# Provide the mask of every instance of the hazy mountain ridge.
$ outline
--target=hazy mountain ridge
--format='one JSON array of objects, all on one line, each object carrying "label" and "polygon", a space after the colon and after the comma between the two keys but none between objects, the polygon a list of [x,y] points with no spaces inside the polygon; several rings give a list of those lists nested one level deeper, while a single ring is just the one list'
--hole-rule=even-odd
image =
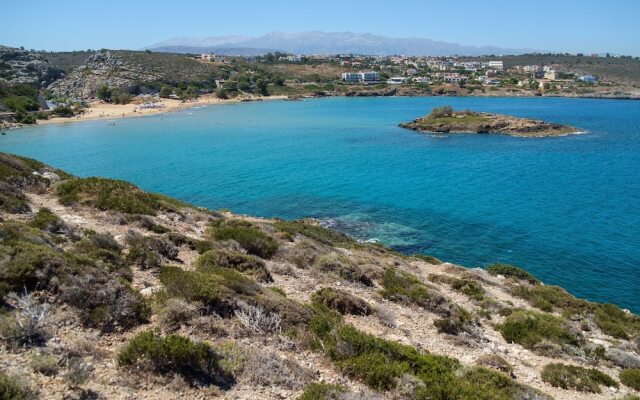
[{"label": "hazy mountain ridge", "polygon": [[168,52],[171,47],[173,52],[185,53],[196,52],[196,48],[200,50],[207,49],[212,51],[218,48],[235,48],[272,49],[299,54],[330,54],[347,53],[377,55],[392,55],[396,54],[411,55],[431,55],[436,56],[457,55],[523,54],[537,51],[533,49],[512,49],[495,46],[470,46],[422,38],[392,38],[368,33],[311,31],[309,32],[271,32],[259,37],[237,36],[230,36],[199,38],[174,38],[149,46],[148,49],[161,49]]}]

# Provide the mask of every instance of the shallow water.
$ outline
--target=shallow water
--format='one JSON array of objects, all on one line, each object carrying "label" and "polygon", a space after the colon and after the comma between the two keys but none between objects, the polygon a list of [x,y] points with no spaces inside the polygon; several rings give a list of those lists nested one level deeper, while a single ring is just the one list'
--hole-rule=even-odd
[{"label": "shallow water", "polygon": [[[119,120],[109,127],[106,120],[43,126],[14,131],[0,138],[0,150],[33,157],[81,176],[99,175],[129,180],[147,190],[159,192],[211,209],[227,208],[240,213],[269,217],[295,218],[313,216],[362,239],[376,239],[404,252],[423,252],[470,267],[499,261],[520,265],[548,283],[561,285],[576,295],[593,300],[612,302],[640,313],[640,101],[531,98],[332,98],[290,102],[262,102],[206,107],[168,114]],[[432,136],[401,129],[397,124],[425,114],[431,107],[443,104],[570,124],[586,130],[587,134],[545,139],[526,139],[495,135]]]}]

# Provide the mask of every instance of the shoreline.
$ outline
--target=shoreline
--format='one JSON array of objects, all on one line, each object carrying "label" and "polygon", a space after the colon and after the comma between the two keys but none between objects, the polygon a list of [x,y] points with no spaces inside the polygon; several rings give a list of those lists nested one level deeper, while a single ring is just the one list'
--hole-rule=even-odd
[{"label": "shoreline", "polygon": [[73,117],[56,117],[45,120],[37,120],[36,124],[13,124],[4,130],[14,130],[31,126],[65,124],[85,121],[106,120],[139,117],[161,114],[188,109],[200,106],[213,105],[236,104],[245,102],[278,100],[285,101],[298,101],[308,99],[317,99],[339,97],[363,98],[380,97],[402,97],[439,98],[462,97],[485,98],[543,98],[566,99],[613,100],[626,100],[639,101],[640,97],[632,97],[578,96],[556,95],[530,96],[510,96],[503,93],[499,95],[473,95],[458,96],[436,95],[405,95],[381,96],[348,96],[344,94],[330,94],[322,96],[310,95],[303,95],[299,97],[292,97],[288,95],[258,96],[239,97],[228,99],[220,99],[211,94],[202,96],[192,101],[184,101],[173,99],[160,99],[154,103],[165,105],[163,108],[137,109],[138,104],[131,103],[124,105],[105,103],[101,101],[92,101],[84,113]]},{"label": "shoreline", "polygon": [[[35,125],[45,125],[64,124],[76,122],[96,120],[107,120],[147,116],[160,114],[202,106],[213,105],[235,104],[246,102],[272,100],[285,100],[288,96],[246,97],[242,97],[222,100],[212,95],[204,95],[192,101],[184,101],[172,99],[160,99],[154,103],[164,105],[160,108],[140,109],[136,107],[140,105],[131,103],[124,105],[105,103],[101,101],[96,101],[89,103],[89,106],[84,113],[73,117],[56,117],[45,120],[38,120]],[[23,125],[20,127],[26,127],[32,125]]]}]

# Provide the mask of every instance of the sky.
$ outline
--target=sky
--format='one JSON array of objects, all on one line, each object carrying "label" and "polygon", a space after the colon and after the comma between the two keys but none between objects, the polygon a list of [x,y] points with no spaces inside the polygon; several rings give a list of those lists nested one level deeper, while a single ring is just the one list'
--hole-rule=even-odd
[{"label": "sky", "polygon": [[478,1],[406,0],[401,2],[348,0],[296,1],[202,0],[110,0],[106,1],[84,0],[0,0],[0,45],[57,51],[106,48],[115,49],[138,49],[174,37],[201,37],[239,34],[257,36],[273,31],[296,32],[315,30],[331,32],[364,32],[393,37],[417,37],[469,45],[491,45],[509,48],[527,48],[574,53],[606,53],[640,56],[640,0],[610,0],[606,2],[593,0]]}]

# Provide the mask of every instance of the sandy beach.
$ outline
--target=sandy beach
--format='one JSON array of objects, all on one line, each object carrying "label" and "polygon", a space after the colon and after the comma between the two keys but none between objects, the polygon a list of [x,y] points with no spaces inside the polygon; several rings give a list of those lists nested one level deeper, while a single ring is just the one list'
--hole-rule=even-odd
[{"label": "sandy beach", "polygon": [[247,101],[278,100],[282,100],[287,98],[287,96],[250,97],[246,96],[229,99],[219,99],[214,94],[201,96],[191,101],[183,101],[175,99],[163,99],[154,98],[153,103],[155,108],[143,108],[140,103],[133,102],[125,105],[106,103],[102,101],[94,101],[89,103],[89,107],[85,109],[83,114],[68,118],[62,117],[56,117],[46,120],[38,120],[37,124],[41,125],[48,124],[60,124],[91,120],[125,118],[144,116],[163,113],[205,105],[222,104],[232,104]]}]

